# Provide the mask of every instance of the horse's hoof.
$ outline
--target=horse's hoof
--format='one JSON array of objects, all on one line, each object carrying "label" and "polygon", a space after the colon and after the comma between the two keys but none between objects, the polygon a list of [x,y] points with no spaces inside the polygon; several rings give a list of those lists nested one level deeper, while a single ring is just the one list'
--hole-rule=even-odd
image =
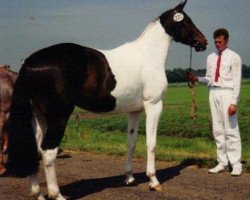
[{"label": "horse's hoof", "polygon": [[131,187],[138,186],[138,183],[134,180],[131,182],[125,182],[126,186]]},{"label": "horse's hoof", "polygon": [[37,200],[47,200],[41,195],[37,197]]},{"label": "horse's hoof", "polygon": [[127,177],[125,181],[126,186],[137,186],[138,184],[135,180],[135,179],[132,174],[128,175],[127,176]]},{"label": "horse's hoof", "polygon": [[162,189],[161,185],[159,184],[153,187],[151,185],[149,186],[149,190],[154,191],[161,191]]},{"label": "horse's hoof", "polygon": [[44,196],[41,194],[37,195],[33,195],[29,196],[33,199],[40,200],[46,200]]}]

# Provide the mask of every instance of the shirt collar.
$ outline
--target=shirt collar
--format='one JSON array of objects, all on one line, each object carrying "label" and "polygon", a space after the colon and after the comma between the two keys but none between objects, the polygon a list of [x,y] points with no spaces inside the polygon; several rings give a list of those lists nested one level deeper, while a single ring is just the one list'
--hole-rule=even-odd
[{"label": "shirt collar", "polygon": [[[228,47],[226,48],[225,49],[221,51],[221,55],[225,52],[227,51]],[[216,53],[218,55],[220,51],[217,50]]]}]

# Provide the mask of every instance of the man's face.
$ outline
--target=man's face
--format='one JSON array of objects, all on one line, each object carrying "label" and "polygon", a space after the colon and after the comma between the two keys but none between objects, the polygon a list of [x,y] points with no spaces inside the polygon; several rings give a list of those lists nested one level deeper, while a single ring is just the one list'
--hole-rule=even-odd
[{"label": "man's face", "polygon": [[227,48],[227,46],[228,40],[225,39],[223,35],[221,36],[220,36],[214,39],[215,47],[216,47],[218,51],[222,51]]}]

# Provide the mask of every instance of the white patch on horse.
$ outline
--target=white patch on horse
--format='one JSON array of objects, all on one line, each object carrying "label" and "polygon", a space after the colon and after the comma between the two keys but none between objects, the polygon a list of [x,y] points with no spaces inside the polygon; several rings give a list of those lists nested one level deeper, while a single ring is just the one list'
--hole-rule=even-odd
[{"label": "white patch on horse", "polygon": [[57,181],[55,169],[55,160],[57,155],[58,149],[59,148],[54,148],[56,149],[51,149],[43,151],[42,149],[42,155],[45,171],[46,178],[48,190],[48,195],[50,198],[54,198],[58,200],[64,200],[63,196],[60,194],[59,187]]},{"label": "white patch on horse", "polygon": [[[150,179],[149,187],[155,187],[160,185],[155,175],[155,152],[157,128],[161,113],[162,103],[162,96],[167,86],[167,81],[165,73],[165,64],[172,37],[167,34],[158,19],[149,24],[148,26],[139,38],[133,42],[127,43],[115,49],[106,51],[102,50],[102,52],[106,57],[117,82],[115,89],[111,93],[116,99],[116,106],[115,111],[129,112],[130,113],[139,112],[145,109],[147,117],[146,129],[147,139],[147,174]],[[139,118],[139,113],[135,116],[130,114],[129,121],[131,120],[131,117],[136,119],[134,123],[129,122],[128,129],[128,158],[125,166],[126,174],[126,184],[131,184],[135,181],[132,172],[132,157],[136,143],[137,129]],[[134,134],[130,134],[130,129],[136,129]]]},{"label": "white patch on horse", "polygon": [[41,145],[44,138],[44,137],[47,127],[46,121],[44,117],[39,110],[34,107],[33,108],[34,113],[33,116],[32,123],[34,131],[35,131],[37,144],[38,152],[42,153]]},{"label": "white patch on horse", "polygon": [[166,88],[167,84],[167,80],[165,74],[165,63],[168,51],[172,38],[166,34],[158,19],[150,24],[139,38],[133,42],[127,43],[119,47],[112,50],[100,50],[106,57],[117,82],[117,84],[114,90],[111,94],[116,98],[116,106],[115,111],[129,112],[140,111],[144,110],[143,101],[149,101],[152,103],[156,103],[161,99],[162,95]]}]

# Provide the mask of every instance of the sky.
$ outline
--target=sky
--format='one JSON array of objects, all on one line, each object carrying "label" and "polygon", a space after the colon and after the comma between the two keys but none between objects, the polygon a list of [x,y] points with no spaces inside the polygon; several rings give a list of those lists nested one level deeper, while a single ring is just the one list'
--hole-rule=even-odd
[{"label": "sky", "polygon": [[[112,49],[125,43],[130,42],[139,37],[149,23],[150,23],[162,13],[174,7],[182,1],[180,0],[0,0],[0,64],[9,64],[13,70],[17,71],[20,69],[22,61],[34,52],[40,49],[54,44],[66,42],[71,42],[90,47],[100,49]],[[250,66],[250,5],[249,0],[188,0],[184,10],[190,17],[203,34],[207,37],[209,43],[206,51],[199,53],[193,51],[192,68],[197,69],[205,68],[206,60],[207,55],[215,50],[212,36],[215,29],[222,27],[229,29],[230,38],[229,47],[241,56],[243,64]],[[169,52],[165,69],[181,68],[185,69],[189,67],[190,48],[180,43],[172,42]]]}]

